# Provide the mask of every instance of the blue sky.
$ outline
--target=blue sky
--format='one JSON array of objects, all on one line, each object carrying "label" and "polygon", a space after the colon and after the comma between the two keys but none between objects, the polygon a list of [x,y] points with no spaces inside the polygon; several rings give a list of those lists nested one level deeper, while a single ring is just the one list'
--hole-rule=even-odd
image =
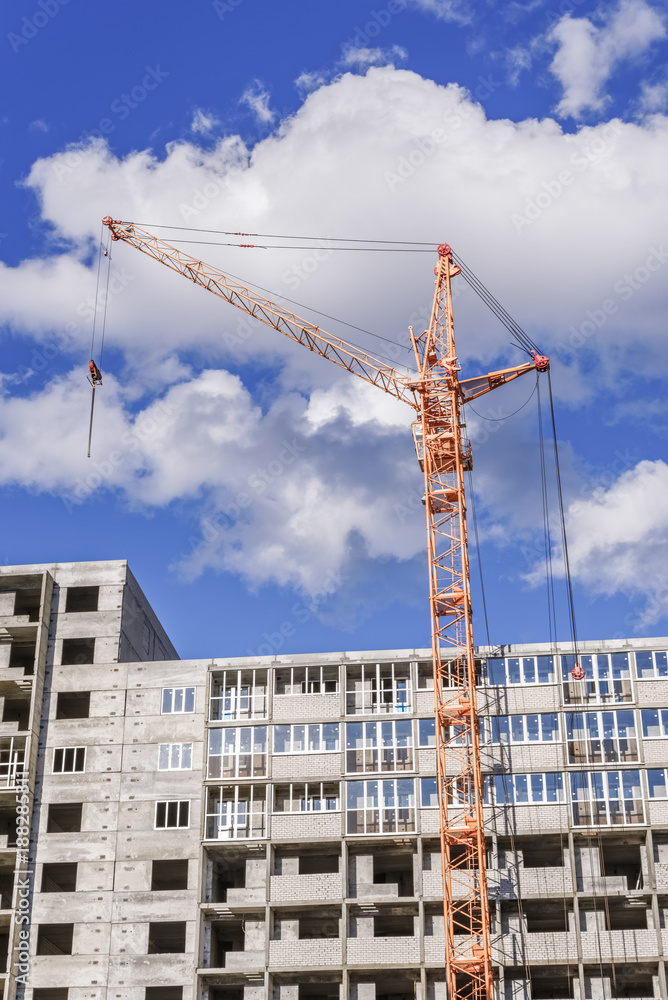
[{"label": "blue sky", "polygon": [[[264,0],[94,5],[77,0],[3,4],[0,261],[2,561],[7,564],[126,557],[184,657],[423,646],[429,643],[422,487],[405,408],[267,330],[245,326],[243,316],[124,246],[113,247],[103,358],[98,311],[95,352],[102,371],[91,460],[86,458],[89,356],[102,215],[156,225],[318,237],[272,251],[194,247],[207,261],[301,304],[295,311],[314,319],[309,307],[394,341],[392,346],[320,316],[322,326],[396,362],[406,359],[407,325],[424,326],[434,287],[430,254],[333,252],[334,237],[450,243],[551,358],[579,633],[582,638],[668,634],[668,470],[666,450],[666,213],[668,4],[657,0],[599,4],[583,0],[470,3],[448,0],[274,4]],[[548,639],[536,401],[527,379],[482,400],[466,419],[475,455],[474,482],[491,639],[499,643]],[[465,375],[524,360],[492,315],[462,285],[455,300],[458,345]],[[485,642],[475,549],[472,561],[477,642]],[[569,637],[562,584],[558,581],[558,634]]]}]

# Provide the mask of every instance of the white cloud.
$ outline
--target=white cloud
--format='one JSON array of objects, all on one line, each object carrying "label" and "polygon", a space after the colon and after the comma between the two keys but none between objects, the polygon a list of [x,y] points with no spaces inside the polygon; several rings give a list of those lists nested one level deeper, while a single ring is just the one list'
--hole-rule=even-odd
[{"label": "white cloud", "polygon": [[275,112],[269,108],[270,95],[257,79],[245,90],[240,99],[240,103],[246,104],[255,115],[259,122],[266,124],[271,123],[275,117]]},{"label": "white cloud", "polygon": [[585,110],[600,110],[605,104],[604,86],[620,62],[641,55],[653,41],[665,37],[666,31],[663,17],[643,0],[620,0],[618,7],[610,12],[602,27],[597,27],[587,18],[572,18],[568,13],[553,27],[548,38],[559,47],[549,68],[565,90],[556,111],[561,115],[579,118]]},{"label": "white cloud", "polygon": [[573,503],[568,510],[567,525],[570,564],[573,575],[597,595],[625,594],[643,600],[644,610],[634,620],[635,631],[639,631],[654,624],[668,612],[668,465],[659,460],[641,462],[621,475],[610,487],[597,489],[590,498]]},{"label": "white cloud", "polygon": [[372,66],[393,64],[404,60],[409,56],[405,48],[394,44],[390,49],[359,47],[352,45],[347,45],[344,49],[341,61],[342,67],[347,68],[354,67],[360,69],[365,69]]},{"label": "white cloud", "polygon": [[454,22],[460,24],[468,24],[472,19],[470,5],[462,0],[404,0],[404,5],[408,7],[413,6],[425,11],[433,14],[439,19]]},{"label": "white cloud", "polygon": [[50,124],[43,119],[38,119],[29,123],[28,127],[29,131],[47,133],[50,129]]},{"label": "white cloud", "polygon": [[206,135],[210,134],[220,123],[219,119],[213,114],[202,109],[196,109],[190,128],[193,134]]},{"label": "white cloud", "polygon": [[519,45],[508,50],[506,54],[506,63],[509,73],[509,77],[508,81],[511,86],[517,86],[522,72],[531,68],[532,62],[531,52],[526,48]]},{"label": "white cloud", "polygon": [[668,102],[668,83],[658,83],[654,84],[644,83],[641,89],[641,94],[639,100],[639,108],[642,113],[650,114],[659,112],[661,113],[665,112]]},{"label": "white cloud", "polygon": [[317,72],[308,72],[304,71],[294,82],[299,92],[303,95],[307,94],[317,89],[327,83],[328,79],[324,74]]},{"label": "white cloud", "polygon": [[[194,142],[173,142],[160,157],[144,150],[119,159],[100,142],[63,151],[36,162],[27,180],[57,241],[53,256],[0,267],[0,320],[26,341],[22,392],[50,365],[55,377],[29,400],[11,397],[14,373],[8,372],[0,414],[0,481],[82,499],[108,486],[137,508],[183,502],[201,526],[202,538],[180,562],[185,573],[224,566],[256,585],[271,580],[313,591],[352,565],[374,567],[380,579],[386,560],[411,560],[425,545],[421,481],[408,428],[410,411],[276,334],[122,244],[113,244],[108,343],[122,358],[100,392],[92,461],[84,460],[89,390],[82,373],[62,375],[89,344],[96,261],[91,259],[102,215],[243,232],[449,241],[547,352],[564,349],[572,367],[554,369],[555,392],[574,406],[622,391],[630,365],[639,374],[666,370],[668,355],[665,333],[665,265],[661,261],[661,222],[668,210],[668,123],[661,115],[637,124],[605,123],[566,136],[555,121],[490,120],[463,88],[439,85],[404,70],[376,66],[364,76],[349,73],[311,93],[298,111],[249,151],[237,136],[220,139],[204,150]],[[309,240],[301,250],[272,251],[184,245],[192,253],[264,287],[406,345],[408,324],[425,329],[434,289],[430,255],[336,253]],[[488,513],[510,537],[513,505],[527,513],[525,529],[535,523],[533,506],[510,499],[509,464],[524,474],[525,442],[518,430],[476,448],[477,471],[490,502]],[[506,348],[508,338],[457,278],[456,319],[462,368],[520,359]],[[410,353],[316,316],[315,321],[375,354],[410,361]],[[260,406],[228,368],[259,361],[264,372]],[[521,386],[489,401],[510,411],[527,397],[530,387]],[[93,488],[86,480],[116,449],[123,457]],[[192,374],[193,356],[215,371]],[[264,489],[248,481],[266,472]],[[512,220],[519,212],[526,219],[519,231]]]}]

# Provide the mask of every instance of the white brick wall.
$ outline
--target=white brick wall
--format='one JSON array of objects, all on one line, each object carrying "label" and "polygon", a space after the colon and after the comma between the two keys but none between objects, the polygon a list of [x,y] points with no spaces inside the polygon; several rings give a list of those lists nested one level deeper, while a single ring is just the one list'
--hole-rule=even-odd
[{"label": "white brick wall", "polygon": [[271,941],[269,947],[269,967],[307,967],[314,969],[335,965],[340,965],[342,961],[342,943],[340,939],[326,938],[308,940],[301,940]]},{"label": "white brick wall", "polygon": [[270,818],[271,837],[277,839],[297,839],[325,837],[340,837],[343,832],[343,814],[334,812],[326,813],[310,812],[306,813],[274,813]]},{"label": "white brick wall", "polygon": [[515,966],[522,965],[525,960],[538,963],[544,963],[553,961],[562,962],[570,960],[577,963],[577,939],[575,933],[557,932],[540,932],[523,935],[515,934],[498,935],[493,939],[492,946],[493,960],[502,964]]},{"label": "white brick wall", "polygon": [[581,934],[582,959],[605,960],[614,959],[618,961],[631,962],[641,958],[657,957],[657,939],[655,930],[619,930],[615,931],[601,931],[597,933],[590,932]]},{"label": "white brick wall", "polygon": [[518,882],[522,897],[560,895],[573,893],[572,875],[569,867],[521,869],[514,868],[500,869],[488,869],[488,884],[490,898],[516,898],[518,894]]},{"label": "white brick wall", "polygon": [[347,944],[347,957],[349,965],[377,964],[394,964],[419,963],[419,941],[413,937],[398,937],[376,938],[366,937],[364,938],[349,938]]},{"label": "white brick wall", "polygon": [[280,902],[306,900],[326,900],[343,898],[343,881],[341,873],[327,873],[315,875],[301,875],[271,876],[270,881],[271,902]]},{"label": "white brick wall", "polygon": [[320,720],[340,718],[340,694],[335,694],[291,695],[274,695],[273,704],[273,720],[294,722],[301,720]]},{"label": "white brick wall", "polygon": [[341,774],[343,762],[341,753],[319,753],[276,755],[272,756],[271,768],[273,780],[303,780],[314,777],[322,778],[337,777]]}]

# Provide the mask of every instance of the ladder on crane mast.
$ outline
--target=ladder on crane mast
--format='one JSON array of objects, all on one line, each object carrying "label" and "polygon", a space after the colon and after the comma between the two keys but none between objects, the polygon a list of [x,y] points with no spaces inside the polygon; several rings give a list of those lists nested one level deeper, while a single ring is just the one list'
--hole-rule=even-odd
[{"label": "ladder on crane mast", "polygon": [[135,224],[104,217],[112,240],[126,243],[321,356],[408,404],[417,412],[413,433],[418,460],[424,476],[427,529],[437,754],[437,773],[444,904],[446,981],[449,1000],[493,1000],[494,993],[486,867],[483,778],[481,772],[464,475],[471,467],[471,447],[462,432],[461,408],[465,404],[532,371],[546,372],[550,359],[532,350],[532,361],[475,378],[460,379],[455,344],[451,282],[461,271],[448,244],[439,245],[434,294],[428,328],[417,337],[410,329],[418,375],[405,373],[319,328]]}]

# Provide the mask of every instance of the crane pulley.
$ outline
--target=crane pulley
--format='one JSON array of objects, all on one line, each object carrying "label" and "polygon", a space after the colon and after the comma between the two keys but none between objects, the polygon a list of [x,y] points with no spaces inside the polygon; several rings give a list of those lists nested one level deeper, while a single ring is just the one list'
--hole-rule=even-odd
[{"label": "crane pulley", "polygon": [[424,476],[428,542],[432,648],[437,742],[437,780],[440,816],[446,949],[446,976],[449,1000],[493,1000],[493,985],[483,809],[484,791],[480,762],[475,659],[474,655],[464,473],[471,468],[471,448],[462,431],[461,406],[530,372],[549,370],[548,358],[531,349],[531,362],[461,381],[455,345],[451,282],[461,271],[448,244],[439,245],[434,295],[428,329],[418,336],[410,330],[417,368],[417,378],[377,359],[361,349],[327,333],[209,265],[172,246],[141,227],[106,216],[103,220],[114,241],[123,241],[314,352],[411,406],[417,413],[413,433],[418,459]]}]

